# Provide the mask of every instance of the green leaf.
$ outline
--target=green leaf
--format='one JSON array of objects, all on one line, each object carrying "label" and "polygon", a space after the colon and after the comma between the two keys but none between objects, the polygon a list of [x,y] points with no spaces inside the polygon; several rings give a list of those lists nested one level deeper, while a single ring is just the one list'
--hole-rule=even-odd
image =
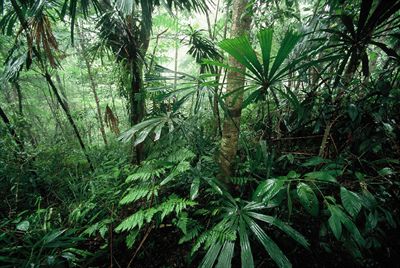
[{"label": "green leaf", "polygon": [[260,44],[262,54],[264,74],[264,77],[268,77],[269,67],[270,62],[271,58],[271,50],[272,46],[273,30],[271,29],[264,29],[260,31],[258,35],[258,39]]},{"label": "green leaf", "polygon": [[213,267],[214,262],[215,262],[220,251],[222,247],[222,244],[218,242],[213,244],[212,244],[208,251],[203,259],[202,263],[200,265],[201,268],[208,268]]},{"label": "green leaf", "polygon": [[346,228],[351,235],[352,235],[354,239],[360,247],[364,247],[366,243],[364,239],[359,231],[357,227],[354,223],[339,207],[335,206],[333,206],[332,209],[337,216],[338,214],[338,216],[340,220]]},{"label": "green leaf", "polygon": [[25,221],[27,220],[20,222],[16,227],[17,230],[26,232],[27,231],[29,230],[30,225],[29,221]]},{"label": "green leaf", "polygon": [[318,165],[327,163],[328,160],[318,156],[317,157],[313,157],[308,160],[304,163],[303,162],[302,166],[307,167],[314,166],[318,166]]},{"label": "green leaf", "polygon": [[261,243],[264,247],[268,253],[278,266],[279,267],[292,267],[291,263],[276,244],[261,228],[261,227],[250,218],[246,216],[244,216],[245,219],[250,228],[253,232],[256,237]]},{"label": "green leaf", "polygon": [[340,240],[340,239],[342,232],[342,227],[341,222],[338,216],[338,215],[335,214],[331,212],[331,215],[328,221],[329,226],[333,233],[336,238],[336,239]]},{"label": "green leaf", "polygon": [[127,218],[122,221],[115,229],[116,232],[128,231],[132,230],[137,227],[138,227],[139,230],[143,225],[146,219],[145,217],[147,216],[145,211],[141,210],[139,210]]},{"label": "green leaf", "polygon": [[268,202],[270,200],[282,189],[285,182],[285,180],[281,179],[267,179],[259,184],[259,186],[258,186],[253,194],[253,200],[256,201],[261,201],[264,203]]},{"label": "green leaf", "polygon": [[219,256],[217,266],[216,264],[216,268],[230,268],[231,266],[231,262],[233,257],[234,251],[234,242],[229,241],[225,241],[225,242]]},{"label": "green leaf", "polygon": [[136,230],[132,230],[126,237],[126,241],[125,241],[128,248],[131,249],[133,245],[136,240],[136,238],[139,233],[139,229],[134,229]]},{"label": "green leaf", "polygon": [[360,197],[359,197],[357,193],[352,192],[343,187],[340,188],[340,192],[341,200],[343,205],[346,210],[351,216],[356,217],[360,211],[362,206]]},{"label": "green leaf", "polygon": [[348,108],[348,113],[349,115],[351,120],[354,121],[356,120],[354,119],[356,119],[358,115],[358,111],[357,107],[353,104],[350,104]]},{"label": "green leaf", "polygon": [[287,224],[278,219],[274,217],[257,213],[251,212],[249,212],[248,215],[256,219],[263,221],[272,225],[278,228],[284,232],[301,245],[306,248],[310,247],[308,242],[303,235]]},{"label": "green leaf", "polygon": [[196,177],[193,181],[191,185],[190,192],[190,196],[191,200],[193,200],[197,198],[199,190],[200,182],[200,178]]},{"label": "green leaf", "polygon": [[305,174],[305,177],[308,179],[324,181],[330,182],[337,183],[337,182],[336,178],[332,176],[330,171],[313,171],[315,172],[310,172]]},{"label": "green leaf", "polygon": [[253,268],[254,266],[253,258],[251,250],[251,248],[248,236],[248,230],[247,230],[245,222],[242,217],[240,217],[239,222],[239,234],[240,240],[241,256],[241,260],[242,268]]},{"label": "green leaf", "polygon": [[313,190],[310,186],[304,183],[299,183],[297,186],[297,193],[300,202],[303,206],[311,215],[315,217],[318,215],[319,211],[319,204],[318,199]]},{"label": "green leaf", "polygon": [[374,210],[369,213],[366,220],[366,225],[365,225],[367,230],[373,230],[376,226],[378,222],[378,215],[377,210]]},{"label": "green leaf", "polygon": [[300,39],[300,35],[292,32],[293,31],[288,31],[285,35],[283,40],[281,41],[279,49],[275,58],[269,74],[269,80],[272,81],[275,74],[285,60],[288,59],[290,54]]},{"label": "green leaf", "polygon": [[260,63],[254,50],[251,45],[249,40],[247,36],[243,36],[232,39],[227,39],[220,42],[220,47],[228,53],[244,66],[250,70],[252,74],[256,76],[259,81],[263,81],[263,69],[261,63]]},{"label": "green leaf", "polygon": [[384,168],[378,171],[378,174],[382,176],[393,175],[395,173],[391,168],[387,167]]}]

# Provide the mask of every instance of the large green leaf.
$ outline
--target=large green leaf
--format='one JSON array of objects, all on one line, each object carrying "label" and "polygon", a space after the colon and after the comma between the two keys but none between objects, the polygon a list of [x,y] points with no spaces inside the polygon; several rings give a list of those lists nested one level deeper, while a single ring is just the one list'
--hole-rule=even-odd
[{"label": "large green leaf", "polygon": [[251,212],[248,215],[256,219],[263,221],[272,225],[278,228],[284,232],[297,242],[306,248],[308,248],[309,244],[305,237],[297,231],[287,224],[278,219],[274,217],[257,213]]},{"label": "large green leaf", "polygon": [[247,68],[261,81],[263,80],[263,69],[261,63],[260,63],[254,50],[251,45],[249,40],[247,36],[242,36],[232,39],[228,39],[221,41],[219,45],[222,49],[228,53],[244,66]]},{"label": "large green leaf", "polygon": [[332,206],[332,210],[334,214],[338,216],[338,217],[343,224],[347,230],[353,237],[359,246],[364,247],[366,243],[360,232],[357,227],[351,219],[337,206]]},{"label": "large green leaf", "polygon": [[297,193],[300,202],[307,211],[312,215],[316,217],[318,215],[319,209],[319,203],[317,197],[314,192],[312,188],[308,185],[304,183],[299,183],[297,186]]},{"label": "large green leaf", "polygon": [[336,238],[337,239],[339,240],[341,236],[342,232],[342,227],[340,219],[338,215],[331,210],[331,215],[328,221],[329,226],[333,233]]},{"label": "large green leaf", "polygon": [[269,66],[271,59],[271,52],[272,46],[273,30],[271,29],[264,29],[259,32],[258,37],[261,49],[263,62],[263,66],[264,74],[263,72],[264,77],[268,77],[269,67]]},{"label": "large green leaf", "polygon": [[225,241],[225,242],[219,256],[217,265],[215,266],[218,268],[230,268],[231,266],[231,261],[233,257],[234,249],[234,242],[229,241]]},{"label": "large green leaf", "polygon": [[244,216],[245,219],[250,228],[253,232],[256,237],[261,243],[264,247],[268,253],[278,266],[279,267],[292,267],[291,263],[276,244],[261,228],[257,223],[250,218],[251,217]]},{"label": "large green leaf", "polygon": [[239,234],[240,240],[241,260],[242,268],[250,268],[254,267],[253,258],[251,250],[251,248],[248,236],[248,231],[246,227],[246,223],[242,217],[240,217],[239,224]]},{"label": "large green leaf", "polygon": [[258,187],[256,189],[253,195],[253,200],[266,203],[274,197],[283,187],[286,181],[282,179],[269,179],[260,183]]},{"label": "large green leaf", "polygon": [[301,36],[298,34],[291,31],[288,31],[285,36],[281,43],[273,64],[269,73],[269,80],[271,81],[273,78],[278,69],[280,68],[284,61],[288,59],[291,52],[292,52],[296,45],[299,41]]},{"label": "large green leaf", "polygon": [[211,268],[215,262],[222,247],[222,244],[220,243],[213,243],[207,252],[205,257],[200,265],[201,268]]},{"label": "large green leaf", "polygon": [[305,177],[308,179],[324,181],[335,183],[337,183],[337,182],[336,178],[332,175],[332,171],[326,170],[322,170],[324,171],[316,171],[310,172],[305,174]]},{"label": "large green leaf", "polygon": [[343,187],[340,188],[340,192],[341,200],[343,205],[346,210],[351,216],[356,217],[360,211],[362,206],[361,200],[357,193],[350,191]]}]

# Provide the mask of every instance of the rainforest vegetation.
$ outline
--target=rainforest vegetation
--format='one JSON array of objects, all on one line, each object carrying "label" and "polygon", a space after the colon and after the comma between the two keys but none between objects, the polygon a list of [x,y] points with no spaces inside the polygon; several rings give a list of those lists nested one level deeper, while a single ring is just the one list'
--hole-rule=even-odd
[{"label": "rainforest vegetation", "polygon": [[400,0],[0,0],[0,267],[364,267],[400,267]]}]

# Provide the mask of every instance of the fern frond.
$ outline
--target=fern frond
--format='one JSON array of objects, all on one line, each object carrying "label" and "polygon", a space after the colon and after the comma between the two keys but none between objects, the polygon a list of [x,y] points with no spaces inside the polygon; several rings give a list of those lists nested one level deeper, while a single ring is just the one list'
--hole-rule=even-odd
[{"label": "fern frond", "polygon": [[195,156],[195,154],[190,150],[186,148],[182,148],[172,153],[167,157],[166,161],[170,162],[177,163],[184,161],[188,161],[192,160]]},{"label": "fern frond", "polygon": [[146,187],[140,187],[142,188],[137,188],[130,190],[126,196],[121,199],[119,203],[121,204],[121,205],[130,203],[138,200],[146,196],[150,191],[150,189]]},{"label": "fern frond", "polygon": [[140,210],[130,216],[124,220],[117,226],[115,230],[116,232],[129,231],[137,227],[140,229],[141,227],[144,223],[145,217],[145,212],[142,210]]},{"label": "fern frond", "polygon": [[190,221],[188,224],[191,227],[187,227],[187,229],[185,235],[179,240],[179,244],[181,244],[188,241],[192,240],[199,235],[202,230],[203,229],[201,225],[194,221],[193,222],[197,223],[192,225]]},{"label": "fern frond", "polygon": [[157,210],[161,212],[161,221],[166,216],[174,212],[178,214],[188,207],[193,206],[197,204],[196,202],[175,196],[171,196],[168,200],[160,204],[157,208]]},{"label": "fern frond", "polygon": [[187,161],[183,161],[176,165],[175,167],[172,171],[160,184],[161,185],[163,185],[167,183],[176,177],[189,170],[190,170],[191,167],[189,162]]},{"label": "fern frond", "polygon": [[130,182],[138,180],[142,180],[145,181],[152,179],[151,178],[159,177],[161,175],[165,173],[166,169],[165,167],[156,167],[152,165],[147,166],[147,165],[140,167],[135,173],[128,176],[126,180],[126,182]]},{"label": "fern frond", "polygon": [[210,234],[209,230],[208,232],[205,232],[199,236],[199,237],[196,241],[191,251],[191,255],[192,255],[199,250],[202,245],[203,244],[204,244],[210,235]]},{"label": "fern frond", "polygon": [[181,213],[176,222],[176,226],[183,232],[184,236],[179,240],[179,244],[189,241],[193,239],[198,236],[200,232],[203,228],[201,224],[197,221],[188,217],[188,213],[184,212],[182,213]]},{"label": "fern frond", "polygon": [[[211,229],[203,233],[197,240],[195,244],[192,249],[191,254],[194,254],[204,243],[204,248],[208,249],[210,246],[218,242],[235,241],[236,239],[236,232],[237,234],[236,228],[229,228],[230,226],[227,221],[223,220],[221,223],[215,226]],[[221,224],[223,223],[227,223],[228,224]]]},{"label": "fern frond", "polygon": [[254,178],[244,177],[231,177],[230,180],[232,183],[240,186],[243,186],[249,183],[250,182],[255,181],[255,179]]}]

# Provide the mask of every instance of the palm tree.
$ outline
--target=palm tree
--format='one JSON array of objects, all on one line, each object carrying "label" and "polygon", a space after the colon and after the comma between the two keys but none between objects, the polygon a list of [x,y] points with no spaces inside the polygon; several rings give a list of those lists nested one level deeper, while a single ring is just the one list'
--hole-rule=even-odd
[{"label": "palm tree", "polygon": [[[138,0],[134,1],[124,0],[120,0],[114,5],[108,5],[105,9],[99,21],[100,35],[104,45],[110,48],[115,54],[118,61],[122,63],[130,80],[130,84],[126,85],[126,89],[129,105],[130,122],[132,126],[136,125],[142,121],[145,115],[145,103],[143,93],[144,86],[143,71],[145,58],[149,45],[152,26],[152,14],[155,8],[161,5],[162,2],[158,0]],[[169,0],[167,3],[167,8],[184,9],[190,11],[199,11],[203,12],[207,10],[205,0]],[[144,156],[144,152],[143,143],[134,145],[133,151],[136,157],[132,157],[132,160],[136,160],[136,163],[140,163]]]}]

